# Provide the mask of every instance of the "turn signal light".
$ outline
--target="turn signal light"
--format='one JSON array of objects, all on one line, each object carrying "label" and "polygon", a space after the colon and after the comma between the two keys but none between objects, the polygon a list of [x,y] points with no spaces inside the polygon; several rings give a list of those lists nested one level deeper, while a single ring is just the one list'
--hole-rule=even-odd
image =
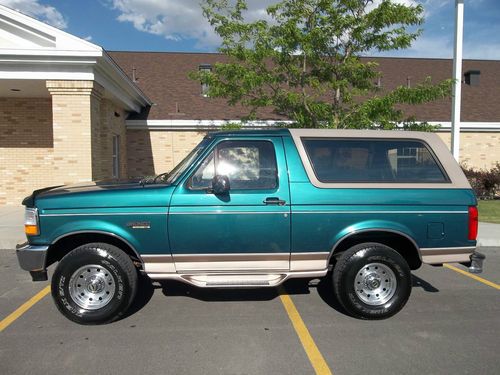
[{"label": "turn signal light", "polygon": [[476,240],[478,231],[478,211],[476,206],[470,206],[468,209],[468,239],[471,240]]},{"label": "turn signal light", "polygon": [[30,236],[34,236],[39,234],[39,231],[38,226],[34,225],[25,225],[25,234]]},{"label": "turn signal light", "polygon": [[29,236],[35,236],[40,234],[39,228],[38,215],[38,210],[35,208],[26,208],[25,213],[25,220],[24,224],[25,228],[25,234]]}]

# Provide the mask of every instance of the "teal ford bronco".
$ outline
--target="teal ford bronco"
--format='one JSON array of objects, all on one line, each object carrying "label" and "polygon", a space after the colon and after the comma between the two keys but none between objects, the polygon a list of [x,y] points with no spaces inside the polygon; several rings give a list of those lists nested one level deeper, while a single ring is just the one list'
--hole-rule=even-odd
[{"label": "teal ford bronco", "polygon": [[31,273],[33,280],[47,280],[47,266],[58,261],[52,279],[52,295],[59,310],[72,321],[85,324],[110,322],[123,314],[134,299],[142,274],[154,280],[177,280],[199,287],[234,288],[274,287],[291,278],[330,278],[337,298],[351,316],[368,319],[383,319],[396,313],[407,303],[412,287],[411,272],[424,263],[438,265],[448,262],[466,263],[473,272],[481,272],[483,256],[475,251],[478,220],[475,195],[459,166],[438,136],[430,133],[391,131],[279,129],[211,133],[173,170],[149,180],[101,182],[37,190],[22,202],[26,207],[25,229],[29,243],[18,246],[17,254],[21,267]]}]

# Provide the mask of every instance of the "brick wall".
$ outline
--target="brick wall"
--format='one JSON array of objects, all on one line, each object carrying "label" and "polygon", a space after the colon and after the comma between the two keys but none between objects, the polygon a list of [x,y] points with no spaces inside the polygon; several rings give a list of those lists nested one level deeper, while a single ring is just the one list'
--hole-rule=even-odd
[{"label": "brick wall", "polygon": [[108,178],[112,177],[112,139],[114,134],[120,135],[120,177],[127,177],[127,145],[125,124],[126,113],[112,102],[102,97],[103,89],[93,81],[47,81],[47,87],[52,97],[47,98],[0,98],[0,205],[20,205],[22,199],[30,194],[33,190],[45,187]]},{"label": "brick wall", "polygon": [[[120,177],[152,175],[171,170],[191,150],[197,145],[207,133],[202,131],[169,131],[125,130],[124,122],[127,114],[110,101],[95,93],[91,82],[84,85],[85,93],[76,93],[72,90],[82,89],[81,85],[65,83],[61,89],[50,98],[0,98],[0,205],[19,205],[22,199],[36,189],[53,185],[112,177],[112,134],[120,135],[121,145]],[[461,161],[474,168],[489,168],[500,160],[500,133],[468,133],[461,134]],[[450,146],[450,132],[439,132],[439,136]]]},{"label": "brick wall", "polygon": [[[466,164],[467,166],[479,169],[489,169],[494,166],[496,162],[500,162],[500,132],[468,132],[460,134],[460,162]],[[439,132],[437,133],[451,149],[451,133],[447,132]]]},{"label": "brick wall", "polygon": [[120,178],[127,178],[127,135],[125,125],[125,119],[127,115],[123,110],[107,99],[102,99],[100,103],[100,128],[94,134],[93,142],[96,142],[97,151],[93,160],[93,177],[95,180],[102,179],[107,179],[111,178],[113,173],[112,169],[113,163],[112,157],[113,151],[113,136],[117,134],[120,138],[120,144],[119,151],[120,160],[119,164],[120,168]]},{"label": "brick wall", "polygon": [[132,177],[153,175],[169,171],[187,155],[203,138],[207,132],[191,131],[167,131],[127,130],[127,153],[128,175]]},{"label": "brick wall", "polygon": [[100,126],[100,102],[103,92],[102,87],[93,81],[47,81],[46,85],[52,97],[54,144],[54,173],[59,184],[69,184],[78,182],[91,181],[93,177],[92,166],[99,156],[99,139],[98,134]]},{"label": "brick wall", "polygon": [[23,198],[28,195],[35,189],[54,185],[53,172],[54,174],[52,112],[52,103],[50,98],[0,98],[0,205],[20,205]]},{"label": "brick wall", "polygon": [[[206,132],[191,131],[139,130],[127,130],[128,175],[134,177],[152,175],[171,170],[181,160],[197,145],[206,134]],[[496,162],[500,162],[500,133],[486,133],[482,132],[472,133],[461,133],[461,161],[472,167],[479,168],[491,168]],[[439,132],[438,134],[449,147],[451,136],[449,132]]]}]

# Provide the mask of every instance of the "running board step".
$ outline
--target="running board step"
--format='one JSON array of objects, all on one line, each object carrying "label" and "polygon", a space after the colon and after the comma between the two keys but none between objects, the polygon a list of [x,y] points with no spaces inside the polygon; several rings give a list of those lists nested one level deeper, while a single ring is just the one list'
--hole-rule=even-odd
[{"label": "running board step", "polygon": [[234,281],[227,281],[221,280],[223,281],[207,281],[206,284],[207,287],[226,286],[238,285],[239,286],[247,286],[245,285],[254,286],[254,285],[261,286],[269,286],[269,281],[255,280],[253,281],[249,280],[247,281],[243,280],[238,282],[236,285]]},{"label": "running board step", "polygon": [[188,283],[201,287],[227,288],[262,287],[271,287],[279,285],[287,276],[286,274],[190,274],[185,274],[181,277]]}]

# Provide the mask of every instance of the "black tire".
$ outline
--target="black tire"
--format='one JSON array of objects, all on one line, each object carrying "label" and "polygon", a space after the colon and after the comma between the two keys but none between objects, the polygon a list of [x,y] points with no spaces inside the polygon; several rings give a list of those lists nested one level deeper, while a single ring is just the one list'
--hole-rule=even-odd
[{"label": "black tire", "polygon": [[[138,276],[137,271],[129,256],[117,247],[104,243],[89,243],[76,248],[63,257],[56,269],[52,278],[51,285],[52,296],[57,307],[64,316],[73,321],[80,324],[99,324],[108,323],[121,317],[130,305],[136,294],[138,283]],[[93,297],[104,295],[104,302],[98,302],[96,297],[93,302],[87,302],[97,304],[87,309],[84,300],[89,296]],[[85,266],[90,266],[88,270],[92,276],[85,278]],[[90,286],[99,294],[93,294],[88,288],[93,281],[95,286]],[[85,280],[79,285],[78,280]],[[81,296],[78,291],[82,291]],[[98,297],[101,301],[103,297]]]},{"label": "black tire", "polygon": [[[363,243],[354,246],[344,252],[336,262],[333,272],[333,283],[334,291],[340,303],[349,314],[355,317],[363,319],[384,319],[392,316],[401,310],[406,303],[411,293],[411,272],[407,263],[401,255],[390,247],[377,243]],[[381,274],[390,274],[389,279]],[[370,290],[374,293],[370,295]]]}]

